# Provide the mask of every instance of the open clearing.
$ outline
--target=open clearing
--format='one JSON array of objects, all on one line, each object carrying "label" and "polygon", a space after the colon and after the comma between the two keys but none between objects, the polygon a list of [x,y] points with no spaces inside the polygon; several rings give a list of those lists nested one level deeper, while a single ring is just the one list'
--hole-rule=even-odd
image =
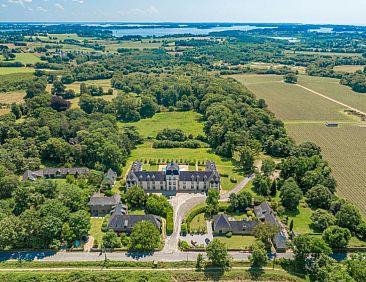
[{"label": "open clearing", "polygon": [[19,67],[1,67],[0,70],[0,75],[4,75],[20,73],[33,73],[34,71],[34,69],[33,68]]},{"label": "open clearing", "polygon": [[[366,216],[366,179],[364,175],[366,168],[366,127],[353,117],[348,116],[343,113],[344,108],[340,103],[353,107],[361,111],[366,111],[366,95],[356,93],[347,87],[339,84],[339,80],[319,77],[299,76],[299,85],[288,85],[280,82],[283,76],[242,75],[234,76],[248,87],[257,97],[265,99],[273,112],[284,121],[289,134],[298,142],[312,141],[321,146],[323,156],[330,164],[338,183],[338,194],[351,201],[359,207],[363,215]],[[338,128],[329,128],[325,126],[325,121],[338,121],[340,124]],[[324,98],[314,93],[314,91],[329,98]],[[309,90],[299,87],[301,86],[308,88]],[[329,99],[335,99],[335,103]]]},{"label": "open clearing", "polygon": [[[26,65],[27,64],[34,64],[38,62],[41,62],[40,58],[35,55],[32,53],[17,53],[15,59],[8,62],[20,62]],[[0,59],[0,60],[4,60],[3,56],[1,54]]]},{"label": "open clearing", "polygon": [[24,91],[16,91],[18,92],[14,92],[0,93],[0,103],[4,104],[21,103],[24,101],[23,99],[25,96],[26,95]]},{"label": "open clearing", "polygon": [[342,65],[340,66],[336,66],[333,68],[335,71],[339,71],[351,73],[355,73],[357,71],[361,70],[361,71],[363,70],[365,66],[357,65]]},{"label": "open clearing", "polygon": [[166,128],[173,129],[181,129],[187,135],[191,134],[195,136],[203,134],[203,128],[204,124],[199,121],[201,115],[195,112],[191,111],[189,112],[167,112],[159,113],[155,114],[152,118],[140,120],[139,122],[133,123],[129,123],[128,125],[136,126],[139,132],[144,138],[151,137],[155,138],[158,132],[159,132]]}]

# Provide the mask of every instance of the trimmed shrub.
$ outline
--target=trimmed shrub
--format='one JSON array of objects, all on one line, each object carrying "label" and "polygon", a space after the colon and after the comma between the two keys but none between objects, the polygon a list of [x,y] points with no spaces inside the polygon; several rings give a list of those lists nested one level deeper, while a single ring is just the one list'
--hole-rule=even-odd
[{"label": "trimmed shrub", "polygon": [[232,236],[232,232],[229,232],[224,235],[228,238],[231,238]]},{"label": "trimmed shrub", "polygon": [[167,211],[166,222],[166,231],[168,235],[172,234],[174,229],[173,215],[173,211],[174,210],[170,209]]}]

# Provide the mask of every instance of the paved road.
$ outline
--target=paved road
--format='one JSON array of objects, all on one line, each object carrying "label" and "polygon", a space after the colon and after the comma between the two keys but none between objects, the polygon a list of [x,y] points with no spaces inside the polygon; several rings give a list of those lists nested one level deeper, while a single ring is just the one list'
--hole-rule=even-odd
[{"label": "paved road", "polygon": [[[90,252],[91,253],[83,252],[31,252],[17,253],[19,252],[0,253],[0,261],[11,260],[16,260],[20,257],[24,259],[39,261],[60,262],[96,261],[104,261],[106,256],[108,260],[117,261],[141,261],[145,262],[158,261],[164,262],[185,261],[196,261],[199,252],[179,252],[167,253],[163,251],[161,252],[156,252],[152,254],[146,253],[120,253],[116,252],[112,253],[108,253]],[[243,252],[230,252],[230,254],[234,260],[247,260],[251,253]],[[290,253],[283,254],[278,254],[276,258],[291,258],[294,256]],[[204,252],[200,254],[207,256]]]},{"label": "paved road", "polygon": [[235,188],[230,191],[226,193],[221,195],[220,197],[220,201],[226,201],[228,200],[230,195],[235,193],[236,194],[240,192],[249,182],[250,181],[253,179],[254,175],[254,174],[251,175],[243,179]]},{"label": "paved road", "polygon": [[172,253],[178,252],[178,245],[181,229],[181,223],[183,220],[186,213],[191,209],[197,205],[204,202],[206,198],[206,196],[202,194],[178,194],[171,199],[171,203],[173,207],[174,215],[173,214],[174,224],[174,231],[171,236],[167,236],[164,248],[162,252],[167,254]]}]

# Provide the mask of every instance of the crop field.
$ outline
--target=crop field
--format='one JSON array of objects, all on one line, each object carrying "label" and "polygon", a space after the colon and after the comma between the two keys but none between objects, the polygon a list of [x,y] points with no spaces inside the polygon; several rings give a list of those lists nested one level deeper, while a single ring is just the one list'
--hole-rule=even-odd
[{"label": "crop field", "polygon": [[34,69],[33,68],[19,67],[1,67],[0,70],[0,75],[16,74],[19,73],[33,73],[34,71]]},{"label": "crop field", "polygon": [[23,91],[16,91],[18,92],[14,92],[0,93],[0,103],[3,104],[21,103],[23,102],[23,98],[25,97],[25,92]]},{"label": "crop field", "polygon": [[[13,60],[8,62],[20,62],[24,64],[34,64],[41,61],[39,57],[38,57],[32,53],[17,53],[16,56],[17,57]],[[4,60],[3,56],[1,54],[0,59],[0,60]]]},{"label": "crop field", "polygon": [[154,42],[147,40],[144,40],[140,41],[128,41],[115,44],[112,44],[106,45],[106,51],[110,51],[115,52],[120,48],[135,49],[141,49],[139,50],[146,49],[156,49],[162,47],[162,43],[160,41],[158,42]]},{"label": "crop field", "polygon": [[321,146],[323,156],[330,164],[333,170],[333,173],[337,180],[338,184],[338,192],[341,196],[350,200],[359,206],[364,215],[366,216],[366,180],[365,176],[366,164],[366,147],[365,143],[366,137],[366,127],[363,127],[351,124],[343,124],[338,128],[328,128],[323,125],[315,124],[287,124],[286,127],[289,133],[297,142],[312,141]]},{"label": "crop field", "polygon": [[361,57],[362,55],[362,53],[343,53],[325,52],[320,52],[302,51],[285,51],[285,53],[292,54],[297,54],[312,55],[325,56],[342,57]]},{"label": "crop field", "polygon": [[161,131],[166,128],[175,129],[179,128],[187,135],[191,134],[195,136],[203,134],[203,128],[204,124],[199,121],[201,115],[192,111],[188,112],[167,112],[159,113],[155,114],[153,118],[140,120],[139,122],[127,124],[135,126],[143,137],[156,137],[157,133]]},{"label": "crop field", "polygon": [[349,121],[350,117],[343,113],[344,107],[311,93],[310,92],[295,85],[287,84],[281,82],[282,78],[281,76],[269,75],[235,75],[237,76],[232,76],[242,83],[259,98],[264,98],[269,106],[269,109],[275,113],[280,120],[289,121]]},{"label": "crop field", "polygon": [[319,77],[303,76],[299,76],[299,84],[312,89],[313,90],[321,93],[329,97],[353,107],[365,112],[366,112],[366,95],[352,91],[352,89],[346,86],[340,84],[338,79],[327,78]]},{"label": "crop field", "polygon": [[365,66],[357,65],[342,65],[340,66],[335,66],[333,69],[336,71],[340,71],[344,72],[355,73],[357,71],[361,70],[361,71],[363,70]]}]

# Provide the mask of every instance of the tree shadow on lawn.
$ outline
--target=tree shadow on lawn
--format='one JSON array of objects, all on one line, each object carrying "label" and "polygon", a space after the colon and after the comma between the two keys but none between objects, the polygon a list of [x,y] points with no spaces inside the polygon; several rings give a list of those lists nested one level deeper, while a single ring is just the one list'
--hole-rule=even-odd
[{"label": "tree shadow on lawn", "polygon": [[216,267],[211,265],[206,265],[204,269],[204,274],[205,278],[209,281],[221,281],[221,279],[225,273],[225,269],[223,268]]}]

